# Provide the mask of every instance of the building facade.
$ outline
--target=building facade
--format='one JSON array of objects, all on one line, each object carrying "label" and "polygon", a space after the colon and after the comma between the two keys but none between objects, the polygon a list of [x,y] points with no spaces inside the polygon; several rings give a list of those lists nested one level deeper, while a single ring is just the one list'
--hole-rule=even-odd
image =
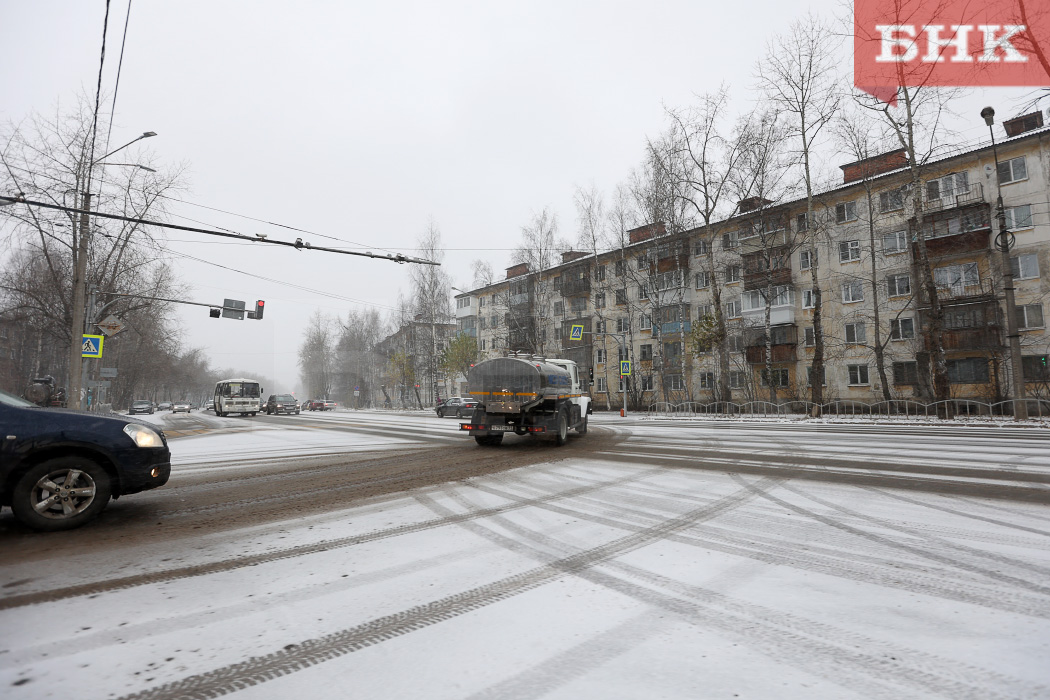
[{"label": "building facade", "polygon": [[[885,398],[933,400],[928,329],[931,304],[923,285],[918,246],[924,242],[943,315],[944,345],[952,397],[996,401],[1010,397],[1011,377],[995,201],[1000,186],[1014,244],[1009,253],[1015,281],[1016,313],[1027,396],[1050,398],[1047,358],[1050,342],[1044,319],[1050,286],[1050,132],[1032,114],[1021,129],[1007,122],[1009,138],[998,143],[998,166],[990,145],[922,164],[921,192],[915,195],[905,152],[897,151],[842,166],[843,184],[820,194],[812,222],[805,201],[775,202],[754,198],[741,202],[736,216],[709,226],[674,232],[657,223],[628,231],[628,245],[609,251],[563,253],[561,264],[544,271],[512,266],[503,281],[457,295],[457,330],[475,336],[483,357],[521,350],[576,360],[584,376],[594,371],[593,395],[598,405],[643,407],[656,403],[808,399],[814,342],[814,268],[822,300],[822,327],[825,339],[824,400],[880,401]],[[711,333],[716,303],[726,319],[727,338]],[[630,379],[622,378],[620,360],[632,361]],[[584,326],[583,340],[570,338],[572,325]],[[718,344],[728,350],[728,368],[719,362]],[[730,395],[719,392],[723,375]]]}]

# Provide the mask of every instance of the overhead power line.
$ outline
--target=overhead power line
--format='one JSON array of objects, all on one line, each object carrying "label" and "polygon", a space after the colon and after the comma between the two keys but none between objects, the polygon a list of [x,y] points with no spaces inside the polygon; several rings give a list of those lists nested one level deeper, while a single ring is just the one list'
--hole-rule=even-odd
[{"label": "overhead power line", "polygon": [[298,237],[295,242],[273,240],[261,235],[253,236],[204,229],[99,212],[29,200],[21,196],[0,196],[0,202],[16,203],[96,217],[160,227],[246,241],[291,247],[300,250],[312,250],[387,260],[401,264],[408,263],[440,266],[440,263],[424,259],[405,256],[401,254],[379,254],[368,251],[355,251],[318,246],[314,246]]}]

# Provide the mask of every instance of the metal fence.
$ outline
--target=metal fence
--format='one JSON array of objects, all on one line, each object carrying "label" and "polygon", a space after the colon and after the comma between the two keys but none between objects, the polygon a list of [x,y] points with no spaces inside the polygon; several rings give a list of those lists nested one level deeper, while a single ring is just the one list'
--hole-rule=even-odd
[{"label": "metal fence", "polygon": [[[981,417],[989,419],[1012,419],[1016,405],[1020,403],[1020,399],[986,402],[968,399],[953,399],[929,403],[901,399],[871,403],[852,400],[837,400],[821,404],[818,411],[813,410],[816,404],[805,401],[786,401],[782,402],[754,401],[741,403],[731,402],[684,402],[680,403],[658,402],[650,405],[647,412],[650,417],[678,417],[728,416],[802,419],[811,416],[946,419]],[[1029,420],[1050,421],[1050,399],[1029,399],[1027,401]]]}]

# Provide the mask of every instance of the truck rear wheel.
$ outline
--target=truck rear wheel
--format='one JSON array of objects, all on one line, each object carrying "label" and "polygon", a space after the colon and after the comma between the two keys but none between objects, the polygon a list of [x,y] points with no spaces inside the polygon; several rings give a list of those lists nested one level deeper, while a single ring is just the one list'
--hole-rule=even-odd
[{"label": "truck rear wheel", "polygon": [[498,446],[502,443],[504,435],[501,433],[485,436],[475,436],[475,439],[478,445],[483,446],[489,446],[494,447]]},{"label": "truck rear wheel", "polygon": [[566,444],[568,440],[568,419],[565,411],[560,411],[557,418],[557,426],[555,440],[555,446],[562,446]]}]

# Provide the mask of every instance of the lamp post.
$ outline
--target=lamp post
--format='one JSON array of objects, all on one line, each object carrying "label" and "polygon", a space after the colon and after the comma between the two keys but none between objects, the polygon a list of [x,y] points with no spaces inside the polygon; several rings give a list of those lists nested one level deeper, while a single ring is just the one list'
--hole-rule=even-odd
[{"label": "lamp post", "polygon": [[1028,416],[1019,334],[1017,324],[1016,305],[1014,293],[1014,279],[1009,252],[1014,242],[1014,236],[1007,228],[999,174],[999,164],[993,126],[995,111],[990,105],[981,111],[981,116],[989,127],[993,148],[993,156],[995,163],[997,191],[996,216],[999,231],[995,240],[1000,251],[1003,270],[1003,284],[1006,308],[1007,338],[1010,350],[1010,363],[1014,397],[1014,418],[1019,421],[1027,420]]},{"label": "lamp post", "polygon": [[74,262],[73,293],[71,312],[71,341],[69,361],[69,380],[67,392],[67,405],[78,408],[82,407],[81,399],[83,360],[83,334],[90,330],[86,323],[86,283],[90,230],[89,214],[91,206],[91,177],[94,166],[141,139],[156,136],[156,132],[148,131],[122,146],[87,164],[86,180],[82,196],[79,239],[77,244]]}]

